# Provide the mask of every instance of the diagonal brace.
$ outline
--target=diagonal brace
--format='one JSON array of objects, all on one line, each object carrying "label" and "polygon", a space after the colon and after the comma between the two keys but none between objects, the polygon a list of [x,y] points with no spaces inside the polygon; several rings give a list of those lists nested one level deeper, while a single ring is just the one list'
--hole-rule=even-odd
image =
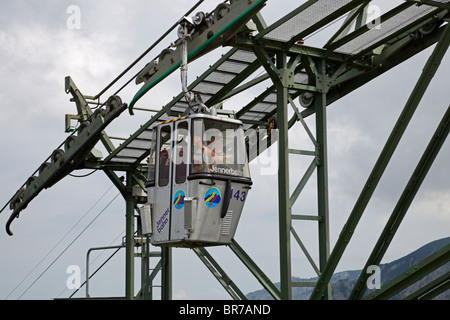
[{"label": "diagonal brace", "polygon": [[195,248],[194,251],[200,259],[230,295],[234,300],[248,300],[242,292],[231,279],[227,276],[225,272],[209,253],[207,251],[205,248]]},{"label": "diagonal brace", "polygon": [[387,142],[356,203],[348,219],[341,232],[327,264],[310,298],[311,300],[322,299],[327,284],[330,280],[353,234],[355,229],[385,170],[407,127],[421,100],[424,94],[436,72],[447,50],[450,43],[450,27],[447,26],[441,38],[427,62],[419,79]]},{"label": "diagonal brace", "polygon": [[[450,130],[450,107],[449,107],[431,140],[419,163],[407,185],[388,221],[367,262],[363,270],[367,270],[370,265],[378,265],[381,261],[413,200],[434,161],[446,139]],[[365,284],[369,275],[364,272],[362,272],[349,298],[350,299],[361,299],[365,291]]]},{"label": "diagonal brace", "polygon": [[280,291],[276,287],[257,265],[252,260],[239,245],[234,239],[229,247],[244,264],[249,270],[263,286],[272,296],[275,300],[280,300]]},{"label": "diagonal brace", "polygon": [[386,284],[380,289],[368,295],[364,300],[386,300],[409,286],[446,263],[450,260],[450,243],[423,261],[415,265],[403,273]]}]

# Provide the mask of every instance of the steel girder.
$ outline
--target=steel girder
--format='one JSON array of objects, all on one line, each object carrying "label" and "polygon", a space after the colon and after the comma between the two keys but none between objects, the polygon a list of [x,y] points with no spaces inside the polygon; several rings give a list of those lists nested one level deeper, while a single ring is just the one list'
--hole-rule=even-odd
[{"label": "steel girder", "polygon": [[329,282],[333,273],[345,250],[362,215],[396,148],[402,137],[428,86],[435,74],[447,50],[450,43],[450,27],[447,26],[441,38],[429,59],[405,107],[398,120],[365,185],[346,223],[332,252],[324,272],[320,275],[318,284],[314,290],[311,299],[320,299],[324,298],[324,284]]},{"label": "steel girder", "polygon": [[[436,9],[374,43],[355,54],[350,54],[337,50],[340,46],[368,33],[371,27],[364,23],[368,0],[351,1],[294,35],[287,41],[279,41],[266,36],[304,12],[321,3],[317,0],[309,0],[271,26],[267,26],[259,12],[252,17],[259,31],[256,37],[237,35],[230,36],[225,45],[234,47],[190,85],[194,89],[224,63],[241,49],[254,53],[257,58],[246,66],[245,70],[212,96],[208,102],[209,106],[215,105],[268,79],[274,83],[252,102],[231,115],[242,119],[257,104],[272,94],[277,95],[276,109],[257,120],[244,120],[252,129],[265,128],[269,120],[276,115],[278,120],[279,161],[281,165],[278,179],[279,187],[280,271],[281,291],[277,290],[272,283],[236,242],[229,246],[268,291],[277,299],[292,299],[292,287],[301,285],[291,282],[291,233],[320,277],[310,299],[330,298],[330,279],[386,166],[450,43],[450,27],[444,26],[430,34],[425,34],[418,39],[411,36],[421,27],[436,20],[436,16],[449,9],[449,3],[421,0],[409,1],[380,17],[382,23],[416,4],[427,5]],[[437,42],[438,43],[403,112],[349,218],[336,245],[330,254],[329,244],[326,109],[332,103]],[[144,152],[132,164],[111,161],[153,124],[165,116],[174,116],[173,107],[183,98],[181,93],[163,108],[157,111],[151,119],[120,146],[116,149],[108,136],[102,131],[99,137],[110,154],[103,160],[86,159],[79,168],[103,170],[121,192],[126,201],[127,220],[126,297],[132,300],[134,291],[134,211],[140,198],[133,193],[133,187],[142,187],[146,166],[141,164],[149,152]],[[384,245],[377,245],[368,263],[374,263],[380,260],[390,241],[432,162],[445,138],[443,134],[437,131],[411,179],[411,184],[404,193],[392,215],[380,240]],[[317,171],[319,208],[317,216],[292,215],[291,209],[313,172]],[[292,220],[315,220],[319,225],[320,259],[317,267],[292,225]],[[297,44],[300,39],[336,20],[344,14],[349,14],[344,23],[323,48],[316,48]],[[312,155],[314,159],[292,194],[289,189],[289,154]],[[297,122],[301,123],[314,143],[315,151],[306,152],[289,148],[288,131]],[[170,299],[172,282],[171,248],[164,248],[161,254],[163,299]],[[77,106],[79,117],[85,119],[90,115],[86,100],[71,82],[69,87]],[[306,91],[315,97],[314,106],[300,112],[293,100]],[[423,291],[429,296],[447,287],[448,276],[437,280]],[[316,137],[310,132],[303,119],[312,115],[316,117]],[[361,277],[351,298],[361,298],[364,281]],[[249,77],[262,66],[268,74],[249,81]],[[299,72],[307,73],[309,82],[300,83],[293,80]],[[218,279],[230,288],[232,283],[223,272]],[[114,171],[122,171],[127,173],[126,185]],[[215,260],[201,249],[197,254],[211,262]],[[373,50],[386,43],[390,44],[380,53],[374,54]],[[243,298],[243,294],[233,287],[233,298]],[[348,34],[349,27],[355,19],[358,29]],[[294,116],[289,120],[286,113],[290,105],[294,110]],[[377,298],[387,297],[384,289],[379,293],[370,297]],[[389,287],[389,292],[397,290],[402,286],[397,283]],[[219,264],[212,263],[210,270],[218,270]],[[429,271],[428,265],[421,269],[421,275]],[[256,5],[259,9],[265,1],[257,1]],[[192,48],[193,53],[200,48],[204,48],[204,44],[199,44],[199,48]],[[448,135],[448,114],[445,129]],[[448,258],[448,250],[441,255]],[[331,74],[326,69],[333,66]]]}]

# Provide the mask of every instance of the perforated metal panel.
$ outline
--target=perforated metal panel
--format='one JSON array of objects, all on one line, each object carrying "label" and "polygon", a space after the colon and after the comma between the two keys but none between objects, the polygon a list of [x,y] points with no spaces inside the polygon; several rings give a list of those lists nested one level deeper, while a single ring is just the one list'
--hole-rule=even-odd
[{"label": "perforated metal panel", "polygon": [[[243,50],[237,50],[228,58],[216,68],[202,81],[191,90],[194,92],[200,94],[203,102],[207,103],[210,99],[238,76],[252,64],[256,61],[257,58],[255,54],[251,52]],[[172,111],[178,111],[182,104],[177,102],[177,109],[171,108]],[[184,103],[185,111],[188,106]]]},{"label": "perforated metal panel", "polygon": [[[249,51],[232,49],[228,58],[224,58],[222,62],[215,68],[209,71],[202,81],[192,87],[191,91],[199,94],[203,102],[207,103],[210,99],[230,82],[238,76],[253,63],[258,59],[255,54]],[[116,162],[133,163],[143,161],[151,146],[152,138],[150,126],[141,128],[141,134],[136,138],[127,140],[121,145],[117,149],[106,161]],[[182,94],[167,105],[171,112],[180,115],[186,112],[189,107]],[[163,116],[153,119],[153,123],[175,119],[165,114]]]},{"label": "perforated metal panel", "polygon": [[[375,26],[371,28],[366,32],[351,40],[337,48],[334,50],[337,52],[355,55],[360,53],[377,45],[377,44],[386,42],[396,33],[416,22],[420,19],[425,18],[441,10],[434,7],[424,5],[420,6],[412,5],[412,6],[401,11],[385,21],[382,21],[381,25]],[[435,2],[448,3],[449,1],[439,0]]]},{"label": "perforated metal panel", "polygon": [[[300,6],[289,15],[267,28],[267,32],[262,32],[260,36],[266,39],[284,42],[296,40],[311,33],[335,20],[340,16],[348,14],[351,10],[365,3],[365,0],[310,0]],[[381,29],[373,28],[365,32],[353,33],[339,40],[338,44],[331,43],[333,51],[350,55],[356,55],[372,48],[396,35],[400,31],[421,19],[425,19],[434,14],[443,10],[432,6],[423,5],[419,6],[401,4],[405,9],[392,14],[383,23]],[[253,52],[243,49],[233,48],[220,60],[206,71],[201,77],[190,86],[190,90],[200,95],[203,102],[207,104],[213,100],[221,99],[224,93],[223,89],[253,65],[259,68],[262,64]],[[277,103],[276,92],[273,88],[267,90],[237,113],[237,118],[244,122],[244,129],[246,130],[265,122],[276,113]],[[149,126],[140,129],[137,133],[142,135],[126,141],[105,161],[132,163],[143,161],[151,145],[151,139]],[[183,115],[189,107],[182,94],[165,106],[165,113],[153,119],[151,123],[169,120],[175,118],[168,115]],[[304,71],[295,75],[294,82],[298,84],[308,84],[308,76]],[[298,95],[297,91],[290,91],[291,98]],[[435,0],[441,3],[449,3],[449,0]]]},{"label": "perforated metal panel", "polygon": [[144,154],[150,149],[152,140],[152,130],[146,130],[137,137],[139,138],[134,139],[128,143],[125,143],[115,157],[114,157],[109,161],[113,162],[117,162],[134,163]]},{"label": "perforated metal panel", "polygon": [[284,23],[267,34],[264,38],[276,40],[285,42],[289,41],[294,37],[304,32],[315,25],[328,16],[332,14],[344,6],[350,4],[353,0],[321,0],[317,1],[310,1],[310,5],[292,17]]}]

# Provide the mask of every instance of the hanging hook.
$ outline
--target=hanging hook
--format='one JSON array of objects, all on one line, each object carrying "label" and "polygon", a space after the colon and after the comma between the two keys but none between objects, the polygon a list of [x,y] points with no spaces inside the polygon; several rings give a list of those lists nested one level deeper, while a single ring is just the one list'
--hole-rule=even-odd
[{"label": "hanging hook", "polygon": [[179,36],[181,40],[181,45],[182,59],[180,68],[181,72],[181,76],[182,88],[184,95],[187,101],[188,105],[192,112],[196,112],[191,105],[197,104],[201,107],[196,111],[198,112],[207,113],[212,113],[215,111],[214,108],[208,108],[203,102],[199,95],[189,91],[188,84],[188,44],[191,37],[190,28],[192,31],[192,28],[199,24],[199,20],[204,20],[201,18],[196,19],[198,20],[193,20],[185,17],[180,20],[181,25],[179,31]]}]

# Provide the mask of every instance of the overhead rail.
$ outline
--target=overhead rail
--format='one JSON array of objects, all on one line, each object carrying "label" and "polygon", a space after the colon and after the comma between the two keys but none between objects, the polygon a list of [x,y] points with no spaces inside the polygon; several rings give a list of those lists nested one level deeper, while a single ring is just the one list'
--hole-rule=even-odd
[{"label": "overhead rail", "polygon": [[[261,10],[267,0],[252,0],[248,1],[231,1],[231,4],[223,3],[219,4],[214,11],[208,14],[201,14],[196,16],[192,22],[192,30],[189,31],[189,41],[187,51],[189,61],[193,61],[203,55],[227,43],[240,29],[244,27],[247,23],[255,14]],[[133,107],[147,92],[176,70],[180,68],[182,56],[181,51],[182,33],[178,40],[174,42],[171,46],[163,51],[158,58],[152,61],[141,71],[136,80],[136,84],[143,84],[143,86],[135,96],[131,102],[129,108],[130,114],[133,114]]]},{"label": "overhead rail", "polygon": [[67,138],[63,146],[55,150],[52,154],[27,181],[25,185],[20,188],[9,203],[10,208],[13,212],[6,224],[6,230],[9,235],[14,235],[10,228],[12,223],[36,196],[42,191],[51,187],[73,171],[84,161],[101,138],[102,131],[128,107],[123,103],[119,97],[111,97],[106,104],[106,108],[96,110],[88,121],[83,122],[76,131],[77,135],[73,134]]}]

